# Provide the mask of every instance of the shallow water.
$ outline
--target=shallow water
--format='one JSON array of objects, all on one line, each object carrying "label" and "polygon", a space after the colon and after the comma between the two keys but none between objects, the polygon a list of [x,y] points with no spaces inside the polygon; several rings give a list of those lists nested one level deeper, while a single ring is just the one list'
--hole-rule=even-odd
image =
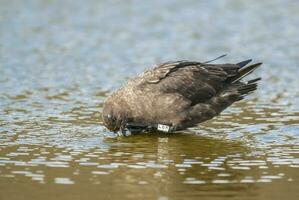
[{"label": "shallow water", "polygon": [[[264,1],[260,2],[242,1],[150,1],[29,1],[25,2],[2,0],[0,9],[0,199],[159,199],[297,199],[299,179],[299,50],[299,1]],[[128,137],[116,137],[102,126],[101,117],[102,103],[107,95],[131,77],[158,62],[177,59],[208,60],[224,53],[230,55],[218,62],[235,62],[249,58],[264,62],[263,67],[256,72],[263,80],[258,91],[245,101],[238,103],[218,117],[189,130],[176,134],[151,134]]]}]

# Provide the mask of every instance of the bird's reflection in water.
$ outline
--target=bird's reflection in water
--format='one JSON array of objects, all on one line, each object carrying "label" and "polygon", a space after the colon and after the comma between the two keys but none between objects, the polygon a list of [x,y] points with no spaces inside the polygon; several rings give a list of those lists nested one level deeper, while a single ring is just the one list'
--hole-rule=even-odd
[{"label": "bird's reflection in water", "polygon": [[157,152],[157,161],[160,162],[166,161],[170,160],[169,153],[168,148],[169,150],[168,142],[168,138],[166,137],[158,137]]},{"label": "bird's reflection in water", "polygon": [[[258,166],[250,166],[246,170],[242,169],[234,168],[236,164],[235,161],[246,161],[250,163],[251,159],[258,159],[249,157],[251,149],[241,142],[235,141],[220,140],[186,133],[171,134],[167,135],[158,133],[152,133],[140,136],[122,137],[106,140],[106,142],[113,145],[107,154],[112,155],[119,155],[122,151],[123,157],[117,157],[116,160],[110,160],[110,162],[122,162],[124,165],[117,169],[113,169],[111,176],[115,177],[116,182],[132,187],[132,184],[147,184],[150,189],[154,190],[158,188],[162,196],[164,195],[168,196],[172,193],[175,194],[182,190],[189,191],[190,195],[204,192],[205,191],[218,191],[220,188],[222,192],[234,193],[255,188],[252,184],[250,187],[240,182],[247,180],[258,180],[260,175],[258,171]],[[237,190],[232,190],[232,187],[237,188]],[[192,188],[197,186],[199,190]],[[129,177],[130,183],[127,183]],[[140,138],[143,137],[142,143]]]}]

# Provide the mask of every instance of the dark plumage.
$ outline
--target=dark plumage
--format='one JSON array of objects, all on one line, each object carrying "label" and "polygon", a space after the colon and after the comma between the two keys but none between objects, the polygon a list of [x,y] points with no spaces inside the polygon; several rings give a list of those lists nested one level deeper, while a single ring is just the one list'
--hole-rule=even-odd
[{"label": "dark plumage", "polygon": [[254,71],[262,63],[258,63],[244,67],[252,60],[248,60],[235,64],[212,64],[190,61],[185,61],[167,62],[146,71],[137,77],[131,80],[125,85],[108,97],[105,102],[103,108],[103,118],[105,126],[110,130],[115,132],[120,131],[124,133],[127,130],[134,132],[149,130],[156,128],[158,124],[167,125],[165,130],[159,126],[158,130],[163,130],[167,132],[182,130],[215,117],[232,104],[243,99],[247,95],[256,90],[259,78],[245,82],[241,82],[241,79]]}]

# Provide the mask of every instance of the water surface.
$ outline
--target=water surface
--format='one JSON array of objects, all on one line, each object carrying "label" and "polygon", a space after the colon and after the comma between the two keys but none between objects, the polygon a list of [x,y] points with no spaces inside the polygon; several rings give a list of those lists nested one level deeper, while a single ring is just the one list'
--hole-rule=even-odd
[{"label": "water surface", "polygon": [[[238,1],[141,1],[14,1],[2,0],[0,8],[0,199],[160,199],[298,199],[299,179],[299,55],[299,3],[295,1],[264,1],[260,2]],[[103,101],[108,95],[131,77],[156,63],[175,59],[208,60],[228,52],[228,57],[217,62],[236,62],[249,58],[264,62],[264,66],[255,73],[263,77],[259,90],[245,101],[238,103],[218,117],[189,130],[176,134],[151,134],[128,137],[117,137],[102,126],[101,113]]]}]

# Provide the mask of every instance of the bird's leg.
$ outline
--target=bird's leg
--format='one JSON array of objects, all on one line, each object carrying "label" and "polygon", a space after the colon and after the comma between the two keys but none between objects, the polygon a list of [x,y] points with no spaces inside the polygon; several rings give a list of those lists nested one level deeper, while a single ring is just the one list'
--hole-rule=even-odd
[{"label": "bird's leg", "polygon": [[149,125],[144,123],[134,122],[127,122],[125,125],[125,129],[129,131],[131,133],[138,133],[147,132],[149,128]]}]

